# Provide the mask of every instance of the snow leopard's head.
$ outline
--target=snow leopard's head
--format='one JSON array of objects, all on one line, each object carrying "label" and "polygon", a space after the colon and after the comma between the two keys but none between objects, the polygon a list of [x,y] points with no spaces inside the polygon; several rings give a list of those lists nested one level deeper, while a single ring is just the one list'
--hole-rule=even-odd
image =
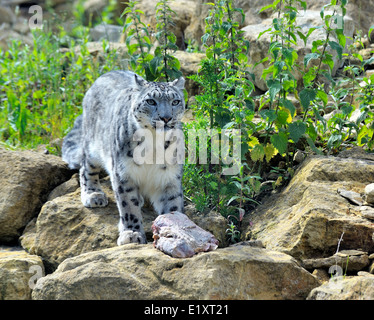
[{"label": "snow leopard's head", "polygon": [[151,127],[156,128],[164,127],[165,130],[172,129],[179,123],[184,113],[185,109],[184,95],[183,92],[185,81],[183,77],[177,79],[172,82],[148,82],[139,76],[135,74],[135,83],[139,91],[138,98],[132,106],[134,115],[140,124],[145,128]]}]

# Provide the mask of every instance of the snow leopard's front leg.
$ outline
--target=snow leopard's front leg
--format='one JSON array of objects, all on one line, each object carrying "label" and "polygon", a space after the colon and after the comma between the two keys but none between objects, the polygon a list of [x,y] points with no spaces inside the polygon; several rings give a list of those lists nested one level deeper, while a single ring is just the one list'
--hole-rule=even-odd
[{"label": "snow leopard's front leg", "polygon": [[147,243],[142,221],[141,209],[144,203],[143,197],[139,194],[139,188],[128,178],[122,178],[118,172],[114,172],[111,178],[113,190],[115,191],[116,200],[120,216],[118,228],[119,228],[119,237],[116,244],[121,245],[129,243]]},{"label": "snow leopard's front leg", "polygon": [[108,200],[105,194],[102,190],[99,181],[99,174],[101,169],[97,165],[93,164],[93,161],[84,155],[81,165],[80,172],[81,198],[81,200],[84,206],[89,208],[100,207],[104,207],[108,205]]},{"label": "snow leopard's front leg", "polygon": [[155,211],[160,215],[177,211],[182,213],[184,212],[184,208],[183,191],[180,179],[177,175],[174,185],[169,185],[162,190],[161,190],[160,194],[156,195],[153,200]]}]

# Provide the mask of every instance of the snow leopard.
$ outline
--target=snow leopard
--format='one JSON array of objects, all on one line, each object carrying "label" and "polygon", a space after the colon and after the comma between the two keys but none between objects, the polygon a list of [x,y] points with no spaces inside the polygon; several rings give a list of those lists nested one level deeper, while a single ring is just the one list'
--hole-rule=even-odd
[{"label": "snow leopard", "polygon": [[[108,204],[108,199],[100,186],[99,175],[102,168],[107,172],[110,178],[120,217],[118,226],[119,232],[118,245],[129,243],[147,243],[142,220],[141,210],[145,198],[149,199],[158,215],[176,211],[183,212],[183,192],[182,185],[183,163],[176,160],[176,148],[173,141],[180,141],[183,137],[163,139],[161,148],[166,153],[174,144],[173,161],[135,161],[135,152],[155,151],[157,144],[152,142],[159,132],[175,132],[182,129],[181,120],[185,110],[185,105],[183,89],[185,81],[183,77],[170,82],[150,82],[130,71],[111,71],[98,78],[86,93],[83,99],[83,113],[76,118],[72,129],[63,140],[62,157],[71,169],[78,169],[81,188],[81,201],[86,208],[103,207]],[[148,130],[148,141],[145,145],[146,136],[136,136],[139,130]],[[148,159],[155,160],[154,152],[150,152]]]}]

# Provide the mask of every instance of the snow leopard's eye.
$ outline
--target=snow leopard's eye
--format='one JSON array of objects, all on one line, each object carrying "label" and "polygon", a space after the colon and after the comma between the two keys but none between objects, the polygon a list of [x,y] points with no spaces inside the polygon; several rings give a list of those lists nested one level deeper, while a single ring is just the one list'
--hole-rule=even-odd
[{"label": "snow leopard's eye", "polygon": [[175,100],[172,102],[172,106],[176,106],[180,104],[181,102],[181,100]]},{"label": "snow leopard's eye", "polygon": [[156,105],[156,101],[152,99],[147,99],[146,101],[149,105],[154,106]]}]

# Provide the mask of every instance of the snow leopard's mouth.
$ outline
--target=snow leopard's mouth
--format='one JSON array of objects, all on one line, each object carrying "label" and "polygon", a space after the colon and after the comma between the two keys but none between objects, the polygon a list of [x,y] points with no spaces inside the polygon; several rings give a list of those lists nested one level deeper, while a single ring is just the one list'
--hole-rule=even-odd
[{"label": "snow leopard's mouth", "polygon": [[152,126],[157,130],[169,130],[174,129],[175,125],[175,121],[166,123],[162,121],[152,121]]}]

